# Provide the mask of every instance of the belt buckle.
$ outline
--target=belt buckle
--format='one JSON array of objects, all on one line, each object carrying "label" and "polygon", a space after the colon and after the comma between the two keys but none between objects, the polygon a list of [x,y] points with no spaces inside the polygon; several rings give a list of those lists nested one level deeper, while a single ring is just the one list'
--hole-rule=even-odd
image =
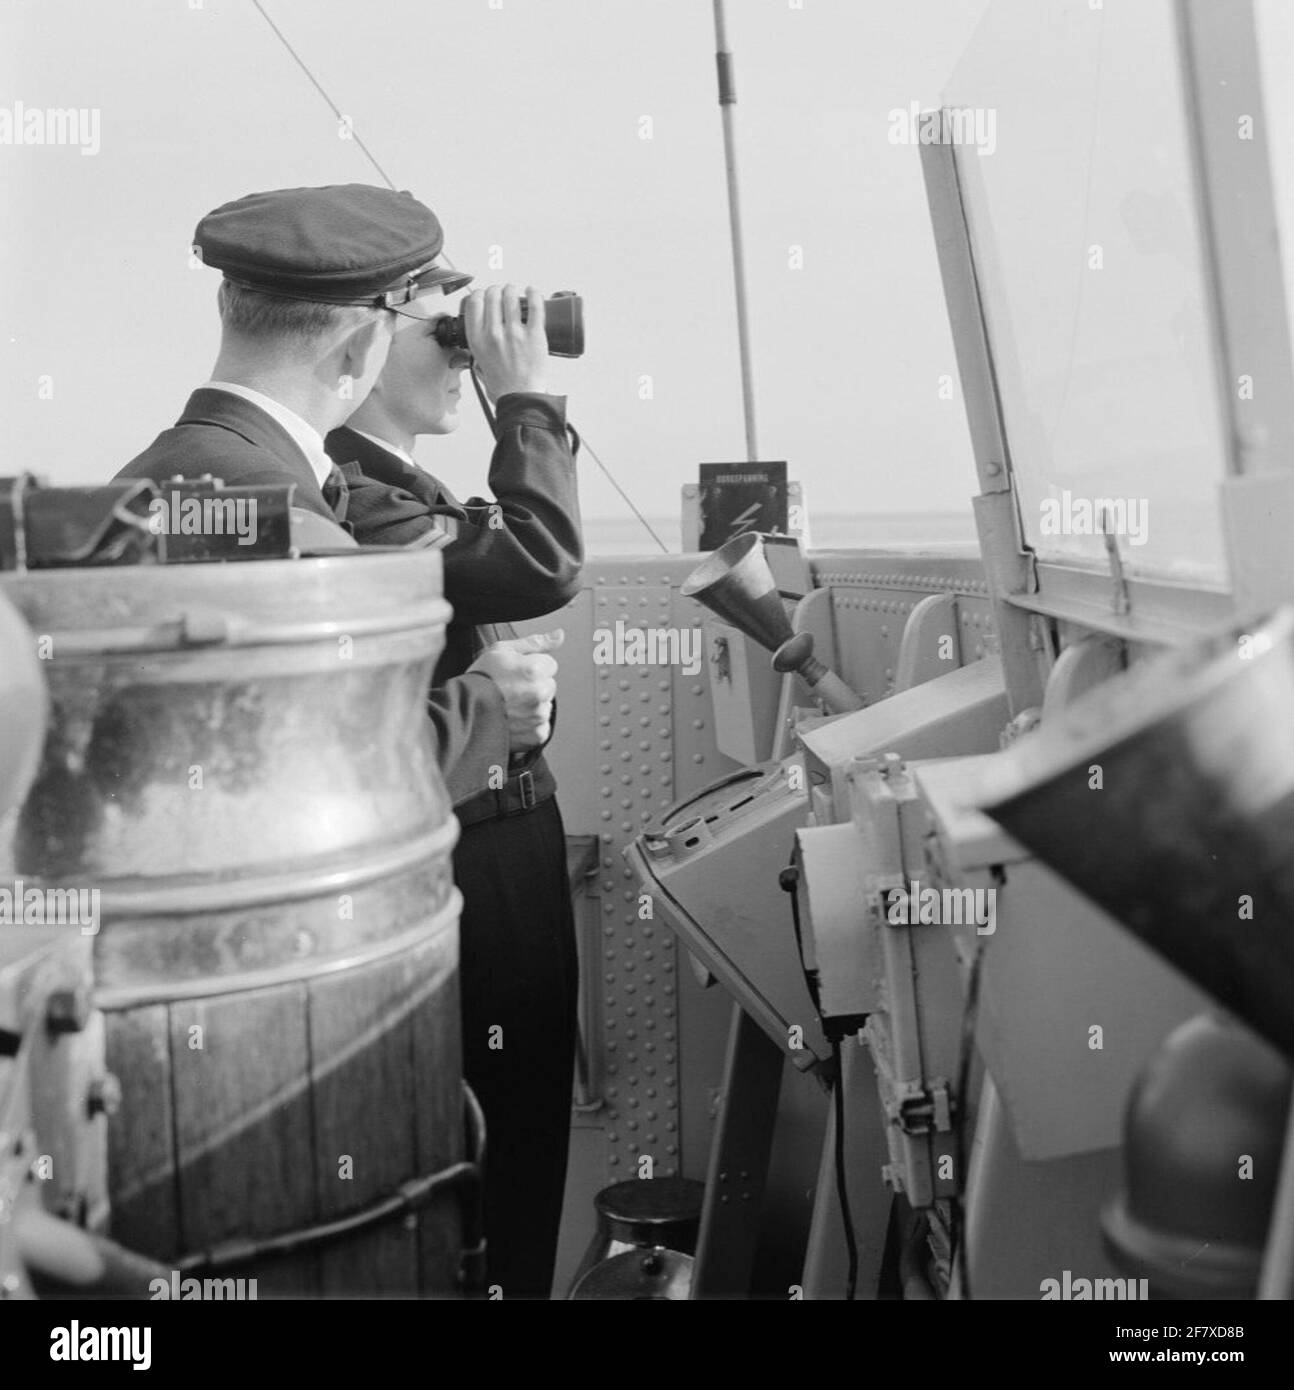
[{"label": "belt buckle", "polygon": [[519,773],[518,782],[521,798],[522,809],[527,811],[533,808],[537,803],[537,798],[532,771],[526,770]]}]

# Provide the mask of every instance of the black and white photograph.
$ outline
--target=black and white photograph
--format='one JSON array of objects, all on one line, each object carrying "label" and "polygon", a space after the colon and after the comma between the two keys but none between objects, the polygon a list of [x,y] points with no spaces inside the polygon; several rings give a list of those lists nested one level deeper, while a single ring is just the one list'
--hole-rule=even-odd
[{"label": "black and white photograph", "polygon": [[602,1317],[508,1313],[547,1302],[884,1303],[887,1334],[863,1367],[968,1368],[969,1347],[1046,1376],[1128,1365],[1280,1365],[1279,1303],[1294,1291],[1294,3],[1249,0],[0,0],[0,1348],[24,1374],[382,1374],[377,1351],[445,1337],[488,1376],[556,1341],[502,1341],[498,1330],[614,1337]]}]

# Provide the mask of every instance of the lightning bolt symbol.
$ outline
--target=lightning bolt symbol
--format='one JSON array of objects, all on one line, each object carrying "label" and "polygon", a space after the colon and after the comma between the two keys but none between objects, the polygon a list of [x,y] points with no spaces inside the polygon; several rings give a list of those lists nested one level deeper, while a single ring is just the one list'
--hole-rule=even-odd
[{"label": "lightning bolt symbol", "polygon": [[730,537],[735,536],[750,528],[761,507],[761,503],[753,503],[733,520],[731,524]]}]

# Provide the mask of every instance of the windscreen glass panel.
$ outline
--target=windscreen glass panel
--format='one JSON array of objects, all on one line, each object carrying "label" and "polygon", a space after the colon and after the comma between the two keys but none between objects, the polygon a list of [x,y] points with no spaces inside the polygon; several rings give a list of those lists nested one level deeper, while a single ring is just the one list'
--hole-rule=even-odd
[{"label": "windscreen glass panel", "polygon": [[1277,222],[1280,233],[1280,248],[1287,315],[1294,304],[1294,85],[1288,75],[1294,70],[1294,6],[1287,0],[1258,0],[1254,8],[1264,113]]},{"label": "windscreen glass panel", "polygon": [[1170,0],[1110,0],[1097,10],[1075,0],[994,0],[947,87],[943,139],[953,139],[1026,539],[1043,559],[1107,567],[1101,512],[1130,573],[1224,585],[1226,572],[1217,498],[1225,467],[1223,412],[1218,398],[1176,30]]}]

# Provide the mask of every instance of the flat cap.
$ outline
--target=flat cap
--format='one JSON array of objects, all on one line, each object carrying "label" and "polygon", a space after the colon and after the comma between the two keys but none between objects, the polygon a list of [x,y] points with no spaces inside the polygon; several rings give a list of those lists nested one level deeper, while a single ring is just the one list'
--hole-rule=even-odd
[{"label": "flat cap", "polygon": [[280,297],[334,304],[396,305],[438,286],[447,294],[469,283],[472,277],[437,262],[443,245],[443,231],[434,213],[410,194],[358,183],[314,188],[285,189],[251,194],[215,209],[199,222],[193,239],[204,263],[224,272],[226,278],[245,287]]}]

